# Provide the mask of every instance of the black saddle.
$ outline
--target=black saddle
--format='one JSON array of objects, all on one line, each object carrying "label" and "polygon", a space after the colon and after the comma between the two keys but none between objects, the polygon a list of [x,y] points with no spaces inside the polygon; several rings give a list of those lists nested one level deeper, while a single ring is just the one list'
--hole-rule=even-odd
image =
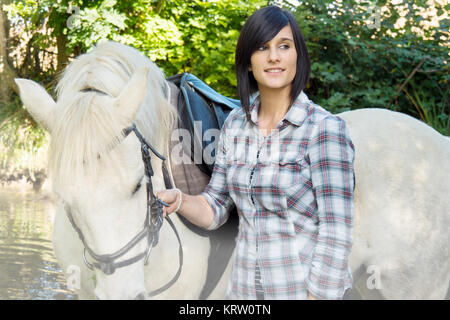
[{"label": "black saddle", "polygon": [[[186,150],[191,156],[191,158],[194,162],[195,151],[202,152],[202,163],[196,165],[205,173],[211,176],[214,164],[207,161],[203,158],[203,151],[212,142],[204,141],[203,136],[208,129],[221,129],[226,118],[231,111],[235,108],[240,107],[240,101],[226,97],[218,93],[195,76],[189,73],[184,73],[169,77],[167,80],[175,84],[180,90],[180,94],[178,98],[177,108],[180,116],[179,127],[188,130],[190,134],[191,140],[190,150]],[[211,156],[215,157],[214,149],[212,149]],[[196,127],[196,123],[201,125],[201,129]]]}]

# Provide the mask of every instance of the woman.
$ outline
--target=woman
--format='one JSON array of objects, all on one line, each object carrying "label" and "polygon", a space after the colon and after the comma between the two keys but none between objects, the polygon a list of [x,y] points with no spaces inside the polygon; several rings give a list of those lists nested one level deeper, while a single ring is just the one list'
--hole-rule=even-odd
[{"label": "woman", "polygon": [[[177,189],[162,191],[156,194],[171,206],[164,209],[166,215],[176,211],[195,224],[210,230],[218,228],[227,220],[230,211],[235,204],[239,213],[239,231],[232,273],[227,292],[228,299],[341,299],[346,289],[351,287],[352,279],[348,258],[352,244],[354,174],[353,170],[354,148],[343,120],[310,101],[303,91],[309,78],[310,64],[306,46],[299,27],[292,14],[273,5],[256,11],[243,26],[236,49],[236,74],[242,107],[231,112],[224,124],[218,144],[215,166],[210,182],[202,194],[194,196],[183,194]],[[255,99],[250,104],[250,96],[256,93]]]}]

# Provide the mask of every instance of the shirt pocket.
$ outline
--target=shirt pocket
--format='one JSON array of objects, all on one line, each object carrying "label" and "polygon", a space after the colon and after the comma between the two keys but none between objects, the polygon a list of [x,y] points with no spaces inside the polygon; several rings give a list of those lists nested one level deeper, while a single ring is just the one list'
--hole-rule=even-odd
[{"label": "shirt pocket", "polygon": [[289,200],[289,196],[298,186],[299,181],[298,176],[304,168],[304,165],[297,159],[284,156],[280,161],[271,164],[273,172],[272,181],[273,205],[279,214],[286,217],[289,215],[289,208],[288,204]]},{"label": "shirt pocket", "polygon": [[277,188],[284,192],[290,188],[295,187],[300,182],[304,181],[300,179],[301,175],[305,175],[309,177],[309,166],[304,157],[304,155],[299,153],[297,148],[287,148],[287,150],[280,156],[278,161],[272,161],[272,165],[276,171],[276,175],[275,184]]},{"label": "shirt pocket", "polygon": [[280,195],[282,199],[281,204],[284,210],[299,213],[308,217],[315,217],[316,200],[310,176],[310,168],[308,163],[302,158],[294,162],[288,161],[281,161],[279,165],[280,169],[280,173],[278,185]]}]

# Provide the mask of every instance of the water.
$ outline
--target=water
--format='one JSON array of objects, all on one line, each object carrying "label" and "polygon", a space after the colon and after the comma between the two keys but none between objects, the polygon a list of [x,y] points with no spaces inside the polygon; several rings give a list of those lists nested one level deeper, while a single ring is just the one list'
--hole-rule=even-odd
[{"label": "water", "polygon": [[0,188],[0,300],[33,299],[77,299],[76,295],[67,289],[64,275],[57,263],[53,252],[51,239],[52,235],[52,226],[55,206],[53,202],[47,198],[31,193],[23,194],[10,190]]}]

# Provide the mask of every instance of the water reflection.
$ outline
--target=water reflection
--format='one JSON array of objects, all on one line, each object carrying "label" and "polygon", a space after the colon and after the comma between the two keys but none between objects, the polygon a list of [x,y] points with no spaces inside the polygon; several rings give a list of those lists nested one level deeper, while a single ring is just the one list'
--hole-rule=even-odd
[{"label": "water reflection", "polygon": [[0,299],[75,299],[76,295],[66,289],[64,276],[54,257],[51,240],[54,209],[54,204],[49,200],[30,193],[25,195],[8,190],[0,189]]}]

